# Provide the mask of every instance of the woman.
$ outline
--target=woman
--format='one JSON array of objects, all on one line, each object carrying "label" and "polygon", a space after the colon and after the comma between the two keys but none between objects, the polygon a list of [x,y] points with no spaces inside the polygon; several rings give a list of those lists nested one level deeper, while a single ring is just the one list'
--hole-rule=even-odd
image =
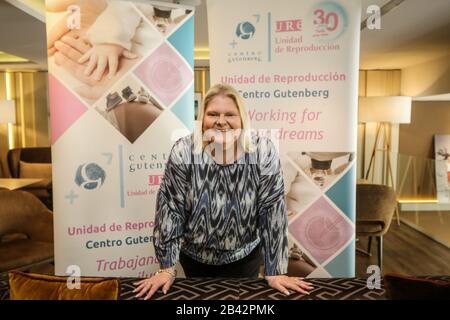
[{"label": "woman", "polygon": [[154,276],[136,283],[137,297],[150,298],[160,287],[165,295],[176,277],[174,266],[179,260],[187,277],[258,277],[261,253],[265,268],[265,277],[270,286],[288,295],[290,289],[305,294],[313,287],[302,279],[286,276],[288,259],[287,218],[282,174],[279,159],[273,143],[268,139],[250,135],[249,121],[243,103],[235,89],[226,85],[216,85],[208,91],[199,114],[200,123],[194,134],[177,140],[171,152],[157,199],[154,238],[155,253],[162,267]]}]

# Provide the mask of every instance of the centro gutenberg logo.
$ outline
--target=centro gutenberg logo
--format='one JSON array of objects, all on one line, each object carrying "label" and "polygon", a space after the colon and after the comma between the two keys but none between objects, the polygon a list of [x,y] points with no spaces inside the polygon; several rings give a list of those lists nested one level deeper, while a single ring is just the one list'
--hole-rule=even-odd
[{"label": "centro gutenberg logo", "polygon": [[237,25],[236,32],[236,36],[241,39],[243,40],[247,40],[252,38],[254,35],[256,30],[253,24],[249,22],[245,21],[247,22],[242,22]]},{"label": "centro gutenberg logo", "polygon": [[90,163],[88,164],[83,164],[79,166],[76,172],[75,183],[80,187],[87,190],[93,190],[98,188],[102,186],[104,182],[106,177],[106,172],[98,164],[94,163]]}]

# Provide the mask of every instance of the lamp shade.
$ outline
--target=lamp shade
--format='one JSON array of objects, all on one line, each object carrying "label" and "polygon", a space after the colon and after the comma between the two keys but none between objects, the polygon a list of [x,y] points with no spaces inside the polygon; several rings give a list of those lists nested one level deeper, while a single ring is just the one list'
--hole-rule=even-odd
[{"label": "lamp shade", "polygon": [[0,100],[0,122],[1,124],[16,123],[15,100]]},{"label": "lamp shade", "polygon": [[359,97],[359,113],[358,118],[360,123],[375,122],[384,122],[397,124],[404,123],[411,123],[411,97],[403,96],[391,96],[383,97]]}]

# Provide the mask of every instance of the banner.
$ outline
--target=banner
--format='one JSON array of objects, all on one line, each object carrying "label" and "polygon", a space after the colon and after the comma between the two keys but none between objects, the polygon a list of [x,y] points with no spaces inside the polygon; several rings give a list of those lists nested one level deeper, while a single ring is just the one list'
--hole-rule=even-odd
[{"label": "banner", "polygon": [[58,4],[47,2],[47,31],[49,54],[49,86],[53,171],[55,254],[55,270],[58,275],[73,273],[90,276],[146,277],[159,268],[152,241],[156,195],[172,145],[177,138],[192,132],[194,121],[193,51],[194,37],[194,8],[157,2],[105,1],[75,1],[67,7],[65,0]]},{"label": "banner", "polygon": [[289,275],[316,277],[353,277],[355,273],[355,211],[357,112],[359,54],[360,6],[358,1],[269,0],[265,1],[207,0],[209,30],[211,83],[225,83],[236,87],[246,102],[249,117],[253,128],[258,129],[258,134],[269,135],[278,148],[283,167],[288,214],[290,252]]}]

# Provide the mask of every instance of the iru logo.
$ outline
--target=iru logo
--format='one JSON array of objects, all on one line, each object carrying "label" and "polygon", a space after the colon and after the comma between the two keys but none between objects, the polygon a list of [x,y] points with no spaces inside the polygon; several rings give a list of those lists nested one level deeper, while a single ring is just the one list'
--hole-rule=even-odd
[{"label": "iru logo", "polygon": [[237,25],[236,30],[236,35],[239,39],[246,40],[251,39],[254,35],[256,30],[254,25],[251,23],[247,21],[246,22],[242,22]]},{"label": "iru logo", "polygon": [[163,175],[149,175],[148,185],[151,186],[157,186],[161,184],[163,177]]},{"label": "iru logo", "polygon": [[103,184],[106,178],[106,172],[98,164],[94,163],[87,164],[83,164],[79,166],[76,172],[75,183],[80,187],[87,190],[92,190],[100,188]]},{"label": "iru logo", "polygon": [[298,32],[302,31],[302,21],[301,19],[298,19],[294,20],[286,20],[276,21],[276,26],[275,31],[278,32]]}]

